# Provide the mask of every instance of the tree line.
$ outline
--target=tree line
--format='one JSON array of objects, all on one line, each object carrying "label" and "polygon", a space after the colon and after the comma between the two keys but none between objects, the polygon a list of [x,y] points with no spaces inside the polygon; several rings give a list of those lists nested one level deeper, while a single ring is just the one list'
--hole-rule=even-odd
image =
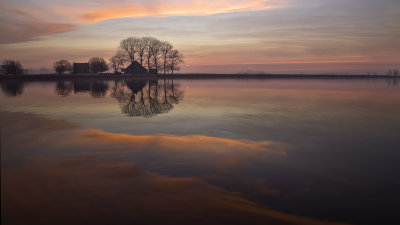
[{"label": "tree line", "polygon": [[[109,59],[110,65],[114,70],[115,75],[122,73],[122,68],[136,61],[143,67],[147,67],[148,71],[152,69],[158,72],[162,71],[164,75],[169,72],[173,73],[180,70],[179,64],[183,63],[183,55],[178,50],[174,49],[173,45],[166,41],[161,41],[153,37],[129,37],[122,40],[117,48],[116,54]],[[108,65],[103,58],[98,57],[94,57],[89,60],[89,69],[91,73],[96,73],[108,71]],[[72,64],[63,58],[62,60],[56,61],[53,66],[55,70],[58,74],[65,74],[72,71]]]},{"label": "tree line", "polygon": [[[122,40],[117,48],[116,54],[109,59],[110,64],[108,64],[102,57],[92,57],[89,61],[89,72],[94,73],[108,72],[109,66],[114,69],[114,73],[119,74],[123,72],[122,68],[136,61],[150,72],[150,70],[155,70],[164,74],[169,73],[173,73],[180,70],[179,64],[183,63],[183,56],[172,44],[167,41],[161,41],[153,37],[129,37]],[[24,73],[21,65],[18,61],[10,60],[4,60],[1,68],[0,73],[5,75],[12,74],[16,75]],[[73,72],[73,66],[67,59],[62,59],[53,63],[53,69],[59,74],[67,74]]]},{"label": "tree line", "polygon": [[[99,73],[104,72],[108,70],[108,66],[104,59],[99,57],[94,57],[90,58],[88,63],[89,65],[89,72],[94,73]],[[66,74],[72,72],[73,70],[72,64],[67,60],[65,59],[61,59],[61,60],[54,62],[53,67],[58,74]]]},{"label": "tree line", "polygon": [[161,41],[153,37],[129,37],[121,41],[114,56],[112,56],[109,60],[111,63],[111,67],[114,69],[115,73],[120,73],[122,67],[128,63],[138,62],[142,67],[147,67],[148,71],[154,69],[157,71],[161,71],[165,74],[171,72],[172,74],[180,69],[179,64],[183,62],[183,56],[178,50],[174,49],[173,45],[166,41]]}]

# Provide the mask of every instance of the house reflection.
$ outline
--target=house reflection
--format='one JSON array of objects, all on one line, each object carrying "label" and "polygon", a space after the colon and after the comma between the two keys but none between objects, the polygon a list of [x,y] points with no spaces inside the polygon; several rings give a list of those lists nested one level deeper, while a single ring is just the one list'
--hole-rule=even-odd
[{"label": "house reflection", "polygon": [[155,79],[130,79],[126,80],[116,80],[112,81],[98,80],[59,80],[56,84],[56,94],[63,96],[68,96],[73,93],[89,93],[93,98],[105,97],[110,90],[110,96],[116,99],[120,103],[121,111],[125,115],[133,117],[134,116],[151,117],[159,114],[166,113],[173,109],[173,106],[179,103],[183,98],[183,91],[179,89],[179,85],[175,84],[174,83],[173,79],[165,79],[161,80]]},{"label": "house reflection", "polygon": [[108,82],[103,80],[75,80],[73,81],[74,93],[87,92],[89,92],[91,96],[95,98],[104,97],[106,94],[109,88]]}]

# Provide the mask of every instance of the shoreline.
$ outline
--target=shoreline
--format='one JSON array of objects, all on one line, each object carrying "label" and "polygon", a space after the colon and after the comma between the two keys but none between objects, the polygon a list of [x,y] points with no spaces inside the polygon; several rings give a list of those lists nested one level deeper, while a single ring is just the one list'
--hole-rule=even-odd
[{"label": "shoreline", "polygon": [[70,74],[66,75],[50,74],[34,74],[30,75],[4,75],[0,76],[0,80],[57,80],[64,79],[62,80],[85,79],[110,79],[114,80],[127,79],[162,79],[166,78],[181,79],[366,79],[399,78],[394,76],[384,75],[344,75],[322,74],[252,74],[183,74],[165,75],[161,74],[157,75],[142,74],[134,75],[125,75],[103,74],[76,74],[72,75]]}]

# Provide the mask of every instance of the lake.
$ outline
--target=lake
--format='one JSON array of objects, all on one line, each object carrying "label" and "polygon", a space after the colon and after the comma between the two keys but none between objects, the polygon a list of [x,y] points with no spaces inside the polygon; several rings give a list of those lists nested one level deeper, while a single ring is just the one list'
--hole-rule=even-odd
[{"label": "lake", "polygon": [[45,81],[16,80],[1,80],[1,184],[2,224],[333,224],[337,223],[356,224],[400,224],[400,87],[397,80],[385,79],[145,79],[112,80],[80,79]]}]

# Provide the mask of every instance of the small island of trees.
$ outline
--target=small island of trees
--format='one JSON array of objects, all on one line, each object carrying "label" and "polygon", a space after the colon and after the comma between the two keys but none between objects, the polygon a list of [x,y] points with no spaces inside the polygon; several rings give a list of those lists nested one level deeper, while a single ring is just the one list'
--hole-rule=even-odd
[{"label": "small island of trees", "polygon": [[183,56],[178,50],[174,49],[173,45],[166,41],[161,41],[153,37],[129,37],[121,41],[114,56],[113,56],[108,60],[111,62],[111,66],[114,70],[115,73],[122,73],[122,66],[129,63],[130,64],[137,62],[143,67],[147,67],[147,71],[150,73],[157,73],[161,71],[165,74],[171,72],[172,75],[176,71],[180,70],[179,64],[183,63]]}]

